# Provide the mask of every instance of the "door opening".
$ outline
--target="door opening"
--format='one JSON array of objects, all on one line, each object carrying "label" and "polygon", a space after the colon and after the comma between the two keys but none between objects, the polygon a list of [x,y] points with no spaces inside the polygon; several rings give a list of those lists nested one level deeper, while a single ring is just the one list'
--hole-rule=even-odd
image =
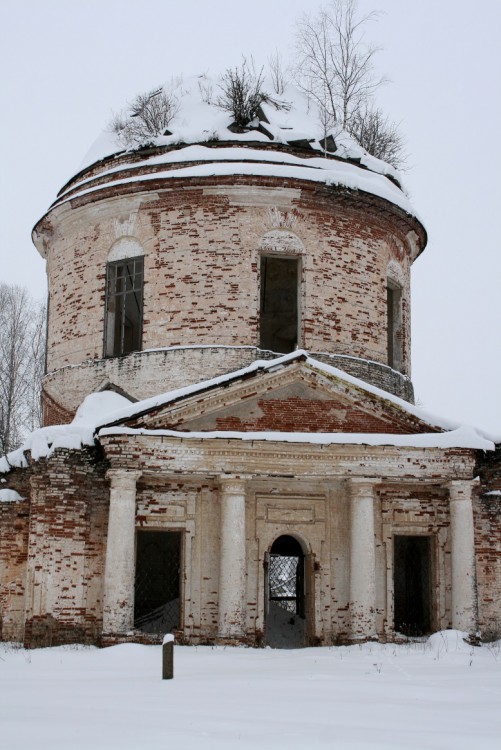
[{"label": "door opening", "polygon": [[134,627],[146,633],[167,633],[180,626],[180,574],[181,532],[138,530],[136,544],[135,602],[134,603]]},{"label": "door opening", "polygon": [[304,646],[306,639],[306,607],[305,574],[305,556],[299,543],[293,536],[285,535],[276,539],[271,548],[268,558],[266,587],[267,593],[266,641],[269,646],[276,648],[295,648]]},{"label": "door opening", "polygon": [[431,584],[431,537],[425,536],[394,536],[394,630],[408,636],[419,636],[429,634],[432,629]]}]

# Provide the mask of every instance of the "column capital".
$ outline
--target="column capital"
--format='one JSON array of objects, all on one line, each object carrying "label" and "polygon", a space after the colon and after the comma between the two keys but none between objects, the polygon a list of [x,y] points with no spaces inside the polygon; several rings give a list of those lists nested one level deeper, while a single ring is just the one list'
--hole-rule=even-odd
[{"label": "column capital", "polygon": [[380,481],[376,478],[366,477],[348,477],[348,483],[350,494],[352,499],[373,497],[375,485]]},{"label": "column capital", "polygon": [[219,475],[219,483],[221,490],[225,492],[225,494],[235,494],[239,495],[245,492],[246,485],[251,476],[243,474],[240,475],[230,474]]},{"label": "column capital", "polygon": [[449,498],[450,502],[459,502],[457,501],[471,502],[473,491],[477,484],[476,480],[451,480],[446,485],[449,492]]},{"label": "column capital", "polygon": [[118,468],[112,468],[107,470],[106,477],[114,487],[119,486],[124,486],[129,487],[134,486],[143,473],[139,470],[133,470]]}]

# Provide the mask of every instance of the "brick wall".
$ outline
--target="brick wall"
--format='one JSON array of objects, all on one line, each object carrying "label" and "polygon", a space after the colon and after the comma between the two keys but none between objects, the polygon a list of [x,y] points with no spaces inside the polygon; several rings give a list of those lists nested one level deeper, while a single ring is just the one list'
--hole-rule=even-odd
[{"label": "brick wall", "polygon": [[29,480],[30,472],[25,470],[13,470],[8,476],[8,480],[0,486],[15,490],[24,500],[13,502],[0,502],[0,640],[4,640],[22,642],[24,635],[25,598],[25,589],[30,503],[30,489]]},{"label": "brick wall", "polygon": [[[119,196],[111,191],[108,200],[80,199],[55,210],[44,222],[50,293],[50,314],[47,363],[49,371],[101,358],[103,349],[105,273],[107,255],[115,242],[125,235],[137,238],[145,253],[143,349],[167,346],[199,345],[258,346],[259,336],[259,253],[271,251],[266,235],[281,233],[286,238],[281,244],[274,240],[272,250],[278,254],[292,252],[301,256],[300,312],[300,345],[309,350],[372,360],[384,365],[387,358],[386,319],[386,285],[389,268],[398,269],[403,282],[403,323],[401,334],[404,373],[409,374],[410,361],[409,298],[410,246],[407,237],[413,226],[395,209],[375,198],[291,180],[234,177],[229,185],[226,178],[213,178],[208,185],[170,180],[168,186],[153,183],[151,192]],[[71,398],[47,389],[48,394],[65,410]],[[282,216],[294,211],[293,231],[280,225]],[[155,392],[165,390],[161,379],[157,378]]]},{"label": "brick wall", "polygon": [[501,503],[501,492],[501,447],[499,443],[494,452],[478,452],[478,460],[476,470],[480,478],[480,486],[475,505],[475,524],[479,613],[480,629],[483,637],[487,639],[501,639]]},{"label": "brick wall", "polygon": [[29,547],[27,564],[25,645],[29,647],[47,646],[71,642],[97,642],[101,630],[102,614],[102,591],[109,497],[107,484],[104,477],[105,463],[96,464],[95,450],[69,451],[60,449],[47,460],[41,460],[33,464],[31,512],[29,530]]},{"label": "brick wall", "polygon": [[[85,395],[101,388],[108,382],[117,386],[133,398],[139,400],[237,370],[247,366],[257,359],[274,359],[277,354],[252,347],[215,347],[179,348],[133,353],[124,357],[98,360],[84,363],[78,366],[67,366],[45,376],[42,397],[44,424],[64,424],[70,421]],[[347,357],[315,353],[311,355],[324,363],[331,365],[413,403],[413,391],[411,381],[387,366]]]},{"label": "brick wall", "polygon": [[[100,642],[103,582],[109,497],[109,488],[105,473],[109,463],[97,448],[80,451],[59,450],[47,460],[36,461],[27,470],[15,470],[6,476],[8,487],[16,488],[26,501],[0,504],[0,600],[2,639],[24,640],[30,647],[72,642]],[[264,477],[268,470],[288,474],[290,464],[279,465],[271,447],[263,446],[258,464],[264,476],[249,481],[247,492],[247,521],[248,537],[247,642],[259,642],[263,628],[263,558],[276,536],[294,530],[316,556],[316,642],[328,644],[349,638],[349,493],[342,477],[326,480],[310,478],[298,469],[296,478]],[[162,441],[145,438],[127,439],[116,437],[106,439],[106,450],[114,467],[140,467],[145,470],[137,486],[136,528],[182,530],[185,573],[183,638],[190,642],[213,642],[217,635],[219,576],[219,492],[217,478],[201,479],[200,472],[224,471],[219,444],[215,445],[216,459],[208,454],[197,462],[198,477],[190,471],[189,446],[181,443],[177,461],[182,460],[186,472],[175,479],[165,475],[167,460],[174,461],[173,450]],[[409,451],[399,453],[408,473],[405,482],[376,480],[375,509],[377,610],[378,633],[392,639],[392,590],[393,534],[432,536],[434,628],[450,627],[450,540],[447,478],[437,464],[441,451]],[[475,503],[475,525],[480,626],[485,638],[498,634],[501,569],[501,498],[480,493]],[[332,464],[337,448],[289,447],[296,465],[305,450]],[[469,451],[449,451],[449,472],[468,461]],[[487,474],[499,482],[499,454],[487,454]],[[379,473],[395,471],[384,463],[397,451],[383,448],[371,450],[380,456]],[[351,446],[347,455],[353,467],[367,455],[363,446]],[[424,472],[434,481],[423,485],[410,479],[413,472]],[[242,456],[247,455],[249,446],[241,445]],[[367,458],[374,472],[374,458]],[[177,462],[169,470],[176,473]]]},{"label": "brick wall", "polygon": [[376,508],[376,533],[378,538],[376,556],[381,574],[378,587],[378,610],[379,632],[385,632],[392,638],[394,611],[394,535],[431,536],[431,612],[433,630],[451,628],[450,520],[448,490],[434,485],[424,486],[416,485],[412,487],[400,486],[396,487],[384,486],[378,491],[380,503]]}]

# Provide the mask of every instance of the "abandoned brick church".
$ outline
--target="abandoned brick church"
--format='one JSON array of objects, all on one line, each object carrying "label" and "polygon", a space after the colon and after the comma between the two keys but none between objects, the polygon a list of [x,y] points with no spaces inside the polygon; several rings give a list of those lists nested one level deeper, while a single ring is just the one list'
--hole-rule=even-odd
[{"label": "abandoned brick church", "polygon": [[34,244],[47,263],[49,298],[46,370],[43,392],[44,427],[28,437],[24,446],[0,461],[0,636],[32,647],[69,642],[112,643],[123,641],[157,642],[169,630],[183,643],[231,643],[280,646],[325,645],[370,638],[393,640],[451,627],[488,637],[499,631],[501,618],[501,450],[482,434],[435,417],[414,406],[410,370],[410,266],[426,246],[426,234],[392,168],[367,154],[342,131],[325,137],[296,94],[292,107],[263,102],[248,129],[235,128],[230,115],[203,98],[192,106],[197,87],[186,93],[168,131],[140,149],[123,149],[110,133],[97,143],[83,170],[67,183],[33,231]]}]

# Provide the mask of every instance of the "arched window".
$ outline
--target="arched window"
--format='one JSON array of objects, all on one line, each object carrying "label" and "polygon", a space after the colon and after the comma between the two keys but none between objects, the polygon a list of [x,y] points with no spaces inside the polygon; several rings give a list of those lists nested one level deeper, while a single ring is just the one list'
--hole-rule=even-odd
[{"label": "arched window", "polygon": [[142,333],[144,255],[140,244],[132,238],[123,238],[114,244],[108,256],[106,271],[106,301],[104,335],[104,357],[121,356],[141,349]]}]

